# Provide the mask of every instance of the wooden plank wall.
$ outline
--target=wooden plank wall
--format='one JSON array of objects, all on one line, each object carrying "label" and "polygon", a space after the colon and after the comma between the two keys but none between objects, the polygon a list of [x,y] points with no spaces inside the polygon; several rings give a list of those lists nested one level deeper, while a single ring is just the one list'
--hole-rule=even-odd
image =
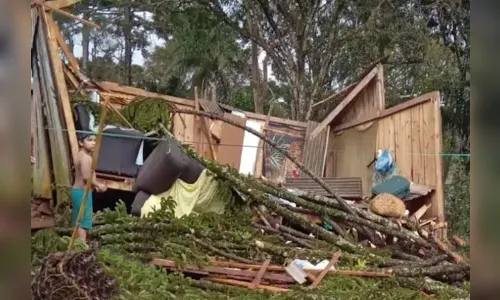
[{"label": "wooden plank wall", "polygon": [[[430,217],[437,217],[439,221],[444,221],[444,198],[442,166],[442,157],[438,154],[442,152],[441,117],[439,104],[440,100],[439,93],[429,93],[429,100],[395,112],[379,119],[364,123],[358,126],[366,126],[370,123],[378,123],[375,148],[370,150],[389,149],[393,154],[396,162],[399,175],[403,176],[416,183],[436,188],[431,199],[433,205],[428,213]],[[343,157],[343,165],[357,166],[356,171],[351,168],[349,172],[345,171],[336,167],[329,153],[327,161],[326,175],[340,177],[353,176],[353,172],[367,175],[364,168],[355,162],[358,158],[354,155]],[[341,145],[345,147],[355,146],[357,142],[353,141]],[[339,136],[335,136],[335,144],[339,141]],[[363,184],[372,179],[364,178]],[[336,149],[331,145],[329,149]],[[335,132],[336,135],[342,132]],[[345,160],[352,160],[351,163]],[[353,128],[344,130],[352,130]]]},{"label": "wooden plank wall", "polygon": [[333,177],[361,177],[362,184],[363,196],[370,196],[372,187],[373,168],[368,168],[369,163],[373,160],[377,143],[377,138],[379,126],[379,122],[370,122],[340,132],[336,132],[335,137],[335,144],[333,148],[333,158],[334,172]]},{"label": "wooden plank wall", "polygon": [[[174,125],[174,136],[180,141],[191,146],[199,154],[208,159],[212,159],[212,156],[210,148],[210,143],[203,132],[204,128],[201,124],[202,117],[198,117],[193,115],[182,114],[184,115],[175,114],[173,121]],[[176,107],[179,109],[194,109],[194,107],[181,105],[177,104]]]},{"label": "wooden plank wall", "polygon": [[[311,121],[310,120],[307,124],[306,134],[303,152],[303,159],[302,163],[316,175],[323,178],[323,171],[325,156],[326,147],[328,132],[328,127],[321,131],[314,139],[310,140],[310,136],[314,129],[318,127],[319,123]],[[309,177],[301,171],[301,177]]]},{"label": "wooden plank wall", "polygon": [[344,124],[356,120],[367,118],[375,115],[381,112],[385,107],[385,96],[383,84],[383,68],[379,68],[377,76],[373,79],[367,85],[353,100],[338,119],[333,122],[332,125]]},{"label": "wooden plank wall", "polygon": [[435,93],[429,101],[409,108],[385,117],[379,120],[379,124],[377,138],[377,149],[389,149],[394,153],[399,175],[407,178],[416,183],[430,186],[436,189],[431,200],[433,205],[430,210],[430,214],[440,220],[444,220],[444,197],[442,173],[442,157],[438,154],[442,152],[441,119],[439,104],[439,94]]},{"label": "wooden plank wall", "polygon": [[[242,129],[229,124],[224,123],[222,129],[220,145],[218,148],[218,162],[224,165],[228,164],[237,170],[239,170],[241,161],[241,156],[243,147],[243,143],[245,131]],[[245,125],[246,119],[229,113],[225,113],[224,117],[237,122],[242,125]]]}]

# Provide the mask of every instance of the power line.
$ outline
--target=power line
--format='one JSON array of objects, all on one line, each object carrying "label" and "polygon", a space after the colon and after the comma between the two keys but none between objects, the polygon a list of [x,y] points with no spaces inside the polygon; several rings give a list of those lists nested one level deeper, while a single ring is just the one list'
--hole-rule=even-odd
[{"label": "power line", "polygon": [[[470,153],[437,153],[423,152],[419,153],[409,152],[403,153],[399,152],[396,154],[401,155],[438,156],[449,157],[470,157]],[[102,135],[105,136],[122,138],[129,139],[134,139],[154,141],[169,141],[169,139],[143,136],[133,136],[124,134],[110,133],[104,133],[103,131]],[[226,144],[214,143],[198,141],[181,141],[184,143],[188,144],[209,145],[229,147],[235,147],[250,148],[263,149],[263,146],[244,145],[236,144]],[[88,133],[97,134],[92,131],[74,130],[70,132],[81,133]],[[349,150],[343,149],[335,149],[331,151],[337,153],[342,152],[346,152]],[[45,127],[45,129],[50,130],[57,130],[54,128]],[[63,129],[62,131],[69,132],[71,130]]]}]

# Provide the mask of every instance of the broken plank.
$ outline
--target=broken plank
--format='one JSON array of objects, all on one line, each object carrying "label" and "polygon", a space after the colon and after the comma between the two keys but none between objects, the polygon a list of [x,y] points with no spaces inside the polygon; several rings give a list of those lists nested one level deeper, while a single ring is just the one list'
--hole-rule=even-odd
[{"label": "broken plank", "polygon": [[332,258],[326,267],[326,268],[322,270],[320,274],[316,277],[315,281],[311,284],[310,288],[315,288],[320,284],[322,280],[326,275],[329,271],[335,264],[337,262],[341,255],[341,251],[337,251],[333,256]]},{"label": "broken plank", "polygon": [[54,34],[57,41],[63,52],[67,58],[71,66],[75,72],[79,73],[80,68],[77,60],[68,46],[61,33],[59,26],[54,22],[52,18],[47,19],[47,20],[49,24],[50,28],[52,34]]},{"label": "broken plank", "polygon": [[[368,277],[391,277],[392,275],[386,272],[367,271],[347,270],[328,270],[328,274],[343,275],[353,276]],[[261,265],[254,265],[235,262],[225,261],[218,261],[212,257],[211,262],[216,265],[222,267],[237,268],[242,269],[257,270],[261,268]],[[286,271],[284,266],[270,265],[267,269],[268,271],[275,272]],[[320,272],[323,270],[304,268],[303,270],[307,273],[315,274]]]},{"label": "broken plank", "polygon": [[437,217],[433,217],[433,218],[425,220],[420,222],[420,226],[423,227],[421,226],[425,226],[429,224],[437,219]]},{"label": "broken plank", "polygon": [[100,29],[100,26],[94,23],[74,15],[56,7],[51,5],[49,2],[41,3],[41,5],[45,8],[53,11],[54,12],[67,17],[78,21],[82,23],[83,24],[99,29]]},{"label": "broken plank", "polygon": [[417,221],[421,219],[421,218],[425,213],[432,205],[433,204],[429,202],[421,206],[412,216]]},{"label": "broken plank", "polygon": [[456,235],[453,235],[452,238],[453,242],[458,246],[463,248],[464,247],[467,245],[467,242],[463,239],[460,237]]},{"label": "broken plank", "polygon": [[50,3],[52,7],[59,8],[59,9],[71,6],[81,1],[82,0],[58,0],[54,1],[50,1],[52,2]]},{"label": "broken plank", "polygon": [[[219,283],[236,286],[249,288],[251,285],[251,283],[235,280],[230,279],[214,278],[208,278],[205,280],[208,280],[214,282]],[[261,285],[258,285],[257,288],[260,289],[267,290],[273,292],[288,292],[289,290],[290,289],[286,289],[272,286]]]},{"label": "broken plank", "polygon": [[54,73],[56,81],[58,96],[63,112],[71,149],[72,159],[74,160],[78,151],[78,146],[75,129],[75,125],[73,117],[73,113],[69,97],[64,74],[62,61],[58,53],[58,43],[52,28],[49,25],[54,22],[52,18],[49,14],[44,13],[44,15],[46,22],[49,41],[48,45],[50,55],[50,59]]},{"label": "broken plank", "polygon": [[255,278],[250,286],[251,289],[253,289],[257,288],[260,284],[262,278],[265,272],[271,261],[270,259],[266,259],[266,260],[259,271],[258,272]]},{"label": "broken plank", "polygon": [[457,263],[461,263],[464,262],[464,258],[457,253],[453,251],[451,251],[447,245],[436,237],[434,236],[433,235],[433,239],[435,243],[441,251],[445,252],[447,255],[454,259]]},{"label": "broken plank", "polygon": [[334,110],[323,120],[315,130],[311,133],[310,138],[313,139],[322,131],[335,120],[335,119],[353,100],[365,87],[375,76],[378,72],[378,66],[376,66],[371,72],[366,75],[354,89],[350,91],[348,95],[344,98],[340,104],[336,106]]},{"label": "broken plank", "polygon": [[[201,267],[194,265],[186,265],[181,268],[173,261],[162,259],[154,258],[151,263],[154,265],[164,267],[173,270],[180,270],[186,272],[198,271],[213,273],[213,274],[232,275],[248,277],[255,278],[259,272],[256,271],[242,270],[238,270],[220,267],[210,267],[212,266]],[[261,276],[261,278],[270,281],[284,283],[294,283],[293,278],[286,274],[266,273]],[[263,266],[258,265],[257,269],[259,269]]]},{"label": "broken plank", "polygon": [[253,207],[253,209],[256,214],[260,219],[263,223],[264,225],[270,228],[272,228],[272,227],[269,222],[264,216],[258,209],[259,208]]}]

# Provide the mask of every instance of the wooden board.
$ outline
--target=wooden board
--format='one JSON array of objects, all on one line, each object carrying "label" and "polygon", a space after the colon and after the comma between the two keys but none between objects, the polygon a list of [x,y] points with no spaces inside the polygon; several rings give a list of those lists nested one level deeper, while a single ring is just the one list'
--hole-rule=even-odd
[{"label": "wooden board", "polygon": [[[244,130],[242,129],[226,123],[223,124],[222,135],[219,147],[218,148],[219,162],[223,165],[227,164],[239,171],[241,159],[241,155],[243,147]],[[244,118],[231,114],[225,112],[224,117],[239,123],[244,126],[246,122]]]},{"label": "wooden board", "polygon": [[330,125],[329,128],[328,145],[326,146],[327,150],[325,154],[326,156],[325,161],[324,172],[324,176],[327,177],[335,177],[335,173],[334,160],[335,160],[334,153],[335,134],[332,129]]},{"label": "wooden board", "polygon": [[366,167],[373,159],[376,151],[378,128],[380,128],[378,122],[373,122],[368,128],[351,128],[334,137],[335,141],[333,149],[334,153],[334,177],[361,177],[362,183],[363,195],[370,196],[371,192],[373,177],[373,166]]},{"label": "wooden board", "polygon": [[350,105],[346,107],[344,111],[341,113],[336,121],[332,122],[332,125],[347,123],[351,121],[356,120],[360,118],[364,118],[368,117],[372,115],[379,114],[383,108],[381,101],[384,101],[379,99],[380,95],[378,89],[378,82],[376,78],[367,84],[365,88],[356,96]]},{"label": "wooden board", "polygon": [[444,184],[442,160],[441,154],[443,149],[442,140],[442,122],[440,104],[441,106],[441,101],[439,91],[433,97],[432,104],[434,111],[434,116],[435,120],[434,127],[435,130],[434,145],[436,168],[436,186],[435,199],[433,207],[435,206],[433,213],[438,216],[438,221],[442,222],[445,220],[444,195]]},{"label": "wooden board", "polygon": [[35,157],[36,161],[33,167],[32,176],[33,174],[32,183],[32,195],[36,197],[47,199],[52,199],[52,179],[50,170],[51,166],[50,159],[50,149],[45,128],[44,115],[43,117],[41,96],[38,84],[36,82],[32,98],[32,114],[31,119],[34,123],[32,128],[33,156]]},{"label": "wooden board", "polygon": [[[307,168],[314,174],[320,177],[324,176],[323,175],[323,171],[325,156],[326,146],[329,129],[328,127],[321,132],[314,138],[310,140],[311,133],[315,128],[319,126],[319,123],[310,121],[307,124],[306,134],[303,152],[303,160],[302,162],[306,168]],[[302,170],[300,173],[301,177],[307,176]]]},{"label": "wooden board", "polygon": [[412,162],[412,177],[414,182],[425,182],[425,168],[422,154],[425,149],[421,146],[423,141],[422,130],[421,114],[422,110],[421,105],[411,109],[411,115],[412,129],[411,133],[412,155],[411,154]]},{"label": "wooden board", "polygon": [[52,69],[55,76],[59,102],[62,107],[67,133],[69,139],[72,157],[74,159],[78,151],[78,146],[72,110],[67,88],[63,68],[63,64],[59,55],[58,52],[59,45],[57,41],[56,36],[53,32],[53,26],[50,25],[54,22],[49,14],[46,14],[45,17],[47,21],[47,28],[49,39],[48,47],[51,58]]},{"label": "wooden board", "polygon": [[81,1],[82,0],[57,0],[55,1],[50,1],[51,7],[59,8],[63,8],[74,5],[75,4]]},{"label": "wooden board", "polygon": [[325,119],[321,121],[320,125],[310,134],[313,139],[316,136],[329,125],[333,123],[338,116],[351,104],[362,90],[371,82],[373,78],[377,75],[379,66],[377,66],[364,77],[360,82],[335,108]]}]

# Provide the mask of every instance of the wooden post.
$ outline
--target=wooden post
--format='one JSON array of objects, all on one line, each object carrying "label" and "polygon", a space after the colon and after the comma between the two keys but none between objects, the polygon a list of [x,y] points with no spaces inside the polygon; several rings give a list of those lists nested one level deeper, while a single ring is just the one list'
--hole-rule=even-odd
[{"label": "wooden post", "polygon": [[331,127],[329,124],[326,128],[327,132],[326,139],[325,147],[323,155],[323,162],[321,170],[322,173],[321,174],[317,174],[323,177],[325,176],[325,172],[327,157],[328,153],[329,143],[330,133]]},{"label": "wooden post", "polygon": [[64,116],[71,149],[72,159],[74,160],[78,151],[78,145],[76,135],[72,109],[71,106],[63,70],[63,65],[58,52],[58,44],[53,28],[49,25],[54,22],[51,16],[45,12],[44,13],[47,27],[48,39],[48,46],[51,59],[52,68],[54,73],[59,99],[62,106]]},{"label": "wooden post", "polygon": [[[438,222],[442,222],[445,221],[444,203],[444,189],[442,159],[441,155],[443,147],[442,146],[442,123],[440,105],[440,92],[435,92],[432,98],[432,103],[434,106],[434,111],[435,115],[434,117],[435,127],[434,131],[435,151],[440,154],[435,156],[436,170],[436,203],[433,203],[437,212]],[[446,229],[436,232],[438,236],[444,240],[447,240]]]},{"label": "wooden post", "polygon": [[379,107],[377,113],[381,113],[385,108],[385,89],[384,76],[384,72],[383,65],[379,63],[377,67],[378,69],[376,80],[376,84],[377,88],[376,91],[376,95],[378,99],[378,103]]},{"label": "wooden post", "polygon": [[[209,144],[209,146],[213,160],[217,161],[217,152],[215,148],[215,142],[212,137],[207,122],[209,121],[204,117],[200,117],[198,116],[195,118],[199,119],[200,122],[203,129],[202,131]],[[198,95],[198,90],[196,86],[195,88],[195,110],[198,111],[200,110],[200,107]],[[199,127],[197,127],[198,129],[199,131]]]},{"label": "wooden post", "polygon": [[76,222],[68,248],[68,252],[73,249],[78,229],[82,220],[86,205],[87,201],[87,197],[92,187],[92,181],[95,171],[97,163],[99,157],[99,153],[102,139],[102,133],[108,109],[109,99],[107,96],[105,99],[105,104],[101,108],[101,113],[98,128],[95,148],[93,153],[92,158],[91,170],[88,178],[86,184],[83,197]]},{"label": "wooden post", "polygon": [[[258,146],[257,158],[254,172],[255,176],[255,177],[259,178],[262,176],[263,168],[262,166],[264,161],[264,141],[260,139]],[[271,104],[262,132],[263,135],[267,134],[266,133],[267,128],[270,121],[272,111],[274,106]]]}]

